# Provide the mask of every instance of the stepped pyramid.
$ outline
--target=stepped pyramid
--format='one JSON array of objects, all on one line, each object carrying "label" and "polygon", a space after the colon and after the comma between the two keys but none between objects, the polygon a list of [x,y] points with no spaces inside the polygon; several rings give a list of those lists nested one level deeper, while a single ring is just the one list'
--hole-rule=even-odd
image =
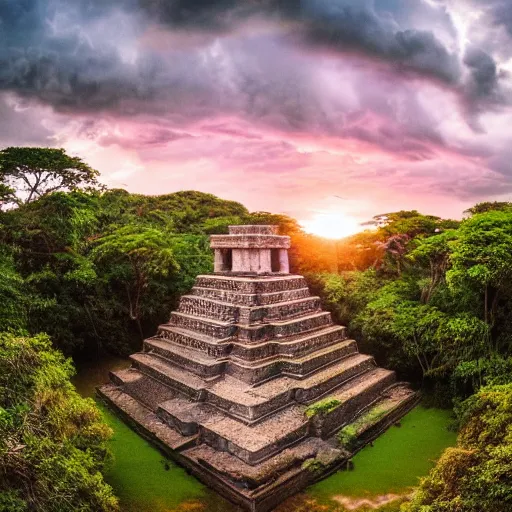
[{"label": "stepped pyramid", "polygon": [[[377,367],[372,357],[358,352],[356,341],[347,338],[345,327],[333,324],[330,313],[322,311],[319,297],[311,296],[304,277],[289,274],[288,259],[289,237],[277,235],[277,226],[230,226],[228,235],[211,235],[211,245],[215,252],[215,274],[198,276],[191,293],[182,297],[178,311],[172,312],[169,322],[159,327],[156,336],[145,340],[143,351],[131,356],[132,368],[111,373],[111,382],[98,390],[100,396],[134,428],[157,445],[209,486],[247,510],[265,512],[310,483],[344,466],[353,453],[396,421],[416,403],[417,395],[405,383],[398,383],[393,372]],[[344,435],[336,437],[341,428]]]}]

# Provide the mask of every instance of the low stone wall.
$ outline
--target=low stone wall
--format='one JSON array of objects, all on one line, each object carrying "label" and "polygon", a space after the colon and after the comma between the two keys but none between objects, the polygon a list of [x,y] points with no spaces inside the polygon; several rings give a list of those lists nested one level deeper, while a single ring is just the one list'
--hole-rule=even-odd
[{"label": "low stone wall", "polygon": [[353,451],[358,451],[381,435],[387,429],[398,421],[416,406],[420,400],[420,393],[414,393],[408,400],[399,404],[394,410],[387,414],[380,420],[362,433],[358,438]]}]

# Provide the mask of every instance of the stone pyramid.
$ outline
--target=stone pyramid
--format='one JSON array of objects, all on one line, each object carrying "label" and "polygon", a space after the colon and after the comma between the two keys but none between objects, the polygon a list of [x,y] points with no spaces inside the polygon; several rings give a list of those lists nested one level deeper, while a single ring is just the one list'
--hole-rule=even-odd
[{"label": "stone pyramid", "polygon": [[397,383],[394,372],[377,367],[372,357],[358,352],[356,341],[348,338],[344,327],[333,324],[330,313],[322,311],[319,297],[311,296],[304,277],[288,274],[289,237],[277,235],[276,226],[230,226],[229,235],[212,235],[210,244],[215,251],[215,274],[198,276],[191,293],[182,297],[178,311],[172,312],[169,322],[160,326],[156,335],[144,341],[144,350],[131,356],[132,368],[111,373],[111,382],[98,390],[101,397],[134,428],[161,448],[205,483],[245,509],[260,512],[271,510],[282,500],[312,482],[346,465],[352,454],[396,421],[416,403],[417,395],[405,383]]}]

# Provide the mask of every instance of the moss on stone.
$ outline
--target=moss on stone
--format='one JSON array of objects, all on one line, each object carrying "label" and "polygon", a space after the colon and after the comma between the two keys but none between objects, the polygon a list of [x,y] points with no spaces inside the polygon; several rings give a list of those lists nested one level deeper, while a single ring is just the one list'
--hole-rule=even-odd
[{"label": "moss on stone", "polygon": [[323,471],[325,469],[325,465],[319,460],[315,458],[311,458],[303,462],[302,467],[304,469],[314,473],[317,472]]},{"label": "moss on stone", "polygon": [[337,437],[338,441],[346,448],[350,450],[355,449],[357,443],[358,435],[369,427],[375,424],[379,421],[389,412],[389,408],[382,405],[381,406],[377,406],[371,409],[360,417],[354,422],[344,427],[338,432]]},{"label": "moss on stone", "polygon": [[311,418],[317,415],[322,414],[327,414],[331,412],[343,403],[340,400],[332,398],[326,398],[311,405],[305,410],[305,414],[307,418]]}]

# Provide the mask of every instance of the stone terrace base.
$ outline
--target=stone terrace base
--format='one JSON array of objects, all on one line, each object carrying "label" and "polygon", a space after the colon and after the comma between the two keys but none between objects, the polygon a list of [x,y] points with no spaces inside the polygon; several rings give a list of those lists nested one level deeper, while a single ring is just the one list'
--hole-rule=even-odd
[{"label": "stone terrace base", "polygon": [[[131,356],[132,368],[111,373],[111,383],[99,388],[99,395],[132,426],[208,485],[232,501],[251,511],[266,512],[300,489],[344,466],[353,453],[377,436],[415,405],[418,396],[405,383],[397,383],[393,372],[377,367],[372,357],[358,353],[356,342],[347,338],[345,327],[333,325],[330,315],[320,309],[319,297],[311,297],[303,277],[293,275],[244,277],[216,275],[198,277],[190,294],[182,297],[178,311],[173,312],[168,323],[160,326],[156,336],[145,341],[143,352]],[[335,436],[342,428],[349,433],[344,446]]]}]

